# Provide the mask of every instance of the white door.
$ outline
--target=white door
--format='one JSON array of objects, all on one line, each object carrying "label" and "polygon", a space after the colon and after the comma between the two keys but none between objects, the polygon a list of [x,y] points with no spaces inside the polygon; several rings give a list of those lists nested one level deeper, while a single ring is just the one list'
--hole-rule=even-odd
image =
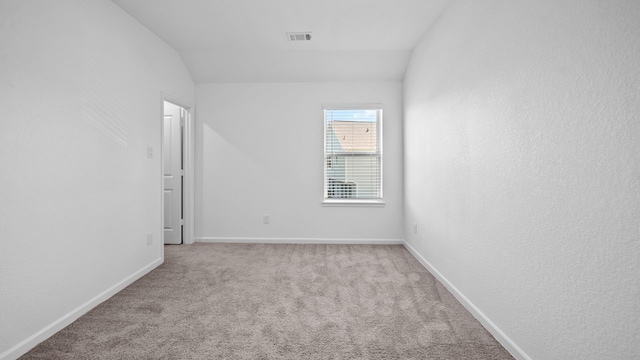
[{"label": "white door", "polygon": [[183,160],[182,141],[185,111],[180,107],[168,102],[164,102],[163,158],[164,174],[164,244],[182,244],[182,226],[183,222],[182,215],[183,169]]}]

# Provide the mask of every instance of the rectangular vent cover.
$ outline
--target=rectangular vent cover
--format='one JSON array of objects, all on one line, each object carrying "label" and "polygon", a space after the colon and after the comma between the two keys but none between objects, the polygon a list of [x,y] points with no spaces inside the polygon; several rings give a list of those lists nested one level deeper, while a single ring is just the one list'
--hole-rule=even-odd
[{"label": "rectangular vent cover", "polygon": [[287,32],[287,37],[289,41],[310,41],[311,39],[311,32]]}]

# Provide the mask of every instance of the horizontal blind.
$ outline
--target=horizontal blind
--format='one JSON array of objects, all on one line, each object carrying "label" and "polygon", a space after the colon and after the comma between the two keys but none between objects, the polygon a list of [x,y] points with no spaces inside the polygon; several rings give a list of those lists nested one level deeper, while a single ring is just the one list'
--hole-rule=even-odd
[{"label": "horizontal blind", "polygon": [[381,178],[382,159],[381,144],[381,109],[325,109],[325,167],[324,190],[325,199],[382,199]]}]

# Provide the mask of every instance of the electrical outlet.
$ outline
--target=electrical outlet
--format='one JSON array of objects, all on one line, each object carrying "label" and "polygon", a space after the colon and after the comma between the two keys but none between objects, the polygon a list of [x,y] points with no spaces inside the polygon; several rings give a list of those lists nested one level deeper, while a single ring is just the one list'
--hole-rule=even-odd
[{"label": "electrical outlet", "polygon": [[418,227],[416,223],[414,223],[413,226],[413,230],[414,234],[417,234],[418,230]]},{"label": "electrical outlet", "polygon": [[263,217],[263,224],[269,224],[270,222],[270,215],[266,214],[264,214]]},{"label": "electrical outlet", "polygon": [[152,233],[148,233],[147,236],[147,245],[151,245],[153,242],[153,235]]}]

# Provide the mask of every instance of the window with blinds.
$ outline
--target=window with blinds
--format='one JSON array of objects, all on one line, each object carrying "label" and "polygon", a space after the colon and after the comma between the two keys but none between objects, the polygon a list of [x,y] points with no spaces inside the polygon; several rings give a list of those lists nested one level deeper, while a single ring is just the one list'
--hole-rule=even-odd
[{"label": "window with blinds", "polygon": [[382,111],[381,107],[369,108],[325,108],[324,113],[325,128],[324,155],[324,196],[325,202],[338,201],[342,202],[359,201],[382,201]]}]

